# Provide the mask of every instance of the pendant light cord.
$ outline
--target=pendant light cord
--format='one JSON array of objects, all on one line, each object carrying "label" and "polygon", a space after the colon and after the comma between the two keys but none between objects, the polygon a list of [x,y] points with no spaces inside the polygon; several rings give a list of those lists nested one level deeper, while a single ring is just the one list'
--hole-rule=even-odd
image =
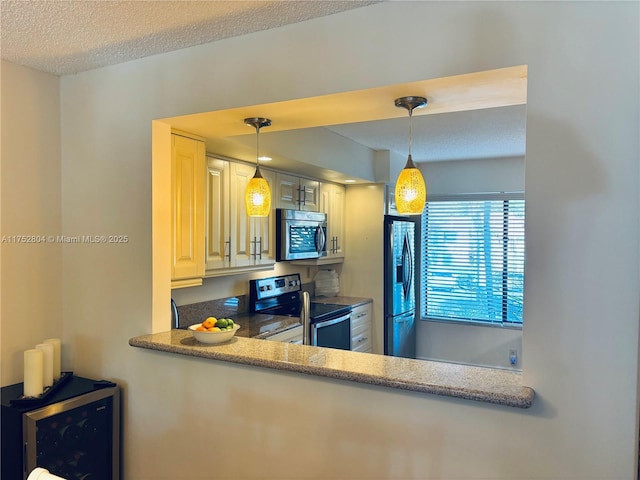
[{"label": "pendant light cord", "polygon": [[412,114],[413,108],[410,108],[409,111],[409,157],[411,157],[412,151]]},{"label": "pendant light cord", "polygon": [[260,153],[259,155],[260,149],[260,126],[256,124],[256,163],[258,171],[259,169],[259,163]]}]

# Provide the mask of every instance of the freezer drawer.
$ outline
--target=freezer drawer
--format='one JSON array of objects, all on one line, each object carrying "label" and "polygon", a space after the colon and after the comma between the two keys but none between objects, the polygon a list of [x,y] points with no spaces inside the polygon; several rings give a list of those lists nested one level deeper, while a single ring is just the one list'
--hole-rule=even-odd
[{"label": "freezer drawer", "polygon": [[415,312],[408,313],[396,316],[387,316],[385,322],[385,354],[398,357],[415,358],[416,352],[415,317]]}]

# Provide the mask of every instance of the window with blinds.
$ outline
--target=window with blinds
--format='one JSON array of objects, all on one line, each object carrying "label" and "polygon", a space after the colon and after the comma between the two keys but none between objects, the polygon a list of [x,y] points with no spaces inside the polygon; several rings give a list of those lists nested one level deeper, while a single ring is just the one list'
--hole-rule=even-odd
[{"label": "window with blinds", "polygon": [[525,216],[524,197],[522,193],[508,194],[493,194],[461,195],[442,197],[430,197],[422,217],[421,286],[421,302],[422,318],[477,322],[517,326],[521,326],[523,321],[523,297],[525,242],[524,222]]}]

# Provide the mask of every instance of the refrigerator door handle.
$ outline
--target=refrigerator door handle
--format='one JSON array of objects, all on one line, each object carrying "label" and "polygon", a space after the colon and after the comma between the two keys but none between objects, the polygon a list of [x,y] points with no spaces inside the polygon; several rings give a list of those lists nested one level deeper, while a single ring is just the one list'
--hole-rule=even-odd
[{"label": "refrigerator door handle", "polygon": [[409,295],[411,286],[411,280],[413,276],[413,260],[409,241],[408,234],[406,234],[403,242],[402,259],[403,288],[404,296],[406,297]]}]

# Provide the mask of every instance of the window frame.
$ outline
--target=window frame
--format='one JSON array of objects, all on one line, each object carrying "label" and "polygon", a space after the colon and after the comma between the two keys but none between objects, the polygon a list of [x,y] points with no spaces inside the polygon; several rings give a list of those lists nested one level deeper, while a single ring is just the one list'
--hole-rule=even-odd
[{"label": "window frame", "polygon": [[[526,232],[523,225],[522,238],[524,245],[522,264],[522,280],[523,284],[522,293],[522,322],[513,322],[505,321],[504,303],[508,297],[508,290],[504,290],[504,284],[508,279],[506,263],[502,269],[503,292],[502,296],[503,312],[502,321],[496,321],[477,319],[435,316],[424,315],[426,308],[426,294],[427,294],[425,261],[424,254],[424,245],[426,241],[426,235],[428,206],[429,202],[436,202],[491,201],[521,201],[525,219],[526,217],[526,205],[524,192],[488,192],[484,193],[464,194],[434,194],[428,196],[424,211],[420,216],[420,240],[417,250],[418,260],[420,267],[420,274],[416,280],[419,288],[416,289],[417,305],[420,314],[419,318],[423,321],[476,326],[522,330],[524,322],[524,294],[526,242]],[[506,209],[503,224],[503,231],[508,213]],[[503,249],[503,257],[508,250],[506,244]]]}]

